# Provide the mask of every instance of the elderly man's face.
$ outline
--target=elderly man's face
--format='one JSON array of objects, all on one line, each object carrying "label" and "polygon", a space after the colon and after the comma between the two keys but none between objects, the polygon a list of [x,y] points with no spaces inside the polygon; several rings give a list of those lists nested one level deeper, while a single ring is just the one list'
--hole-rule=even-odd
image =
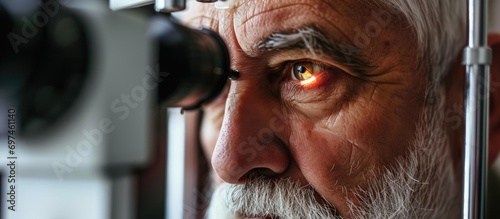
[{"label": "elderly man's face", "polygon": [[[231,68],[239,71],[242,75],[230,84],[227,95],[207,107],[203,126],[203,135],[216,173],[224,182],[235,185],[220,196],[230,196],[229,202],[240,203],[230,209],[242,217],[287,217],[272,209],[265,212],[247,211],[243,199],[235,189],[244,193],[258,193],[249,188],[265,187],[267,182],[279,183],[267,186],[274,192],[282,184],[296,190],[309,188],[315,206],[322,206],[333,215],[352,217],[357,209],[377,199],[369,195],[373,189],[375,181],[387,174],[387,169],[408,168],[406,160],[414,149],[430,143],[422,141],[426,132],[430,132],[428,120],[422,118],[427,109],[425,98],[427,75],[425,69],[419,69],[417,43],[407,26],[399,17],[377,6],[356,1],[256,0],[236,2],[236,8],[221,10],[210,4],[192,3],[183,21],[191,26],[209,28],[219,33],[227,43],[231,57]],[[438,138],[431,148],[438,147],[449,149],[444,140]],[[267,205],[277,209],[276,200],[253,200]],[[217,141],[210,142],[210,135],[221,129]],[[279,198],[274,196],[256,195],[252,198]],[[211,144],[216,144],[214,149],[209,148]],[[435,124],[434,130],[442,128]],[[449,157],[444,151],[441,155]],[[435,167],[427,168],[432,172]],[[255,180],[261,184],[252,184]],[[449,158],[442,158],[449,163]],[[417,181],[430,179],[413,179]],[[248,187],[237,187],[244,184]]]}]

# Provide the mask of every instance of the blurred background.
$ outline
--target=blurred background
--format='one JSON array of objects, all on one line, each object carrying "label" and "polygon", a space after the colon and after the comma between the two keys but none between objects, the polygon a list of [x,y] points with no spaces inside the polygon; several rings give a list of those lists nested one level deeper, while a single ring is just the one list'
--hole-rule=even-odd
[{"label": "blurred background", "polygon": [[[489,179],[488,194],[489,204],[488,209],[490,215],[500,215],[500,209],[493,206],[497,205],[492,203],[497,203],[500,199],[500,157],[498,157],[492,167],[489,174]],[[500,0],[490,0],[489,15],[489,31],[492,32],[500,33]]]},{"label": "blurred background", "polygon": [[[500,33],[500,0],[490,0],[489,17],[489,26],[490,32],[493,32]],[[500,175],[500,156],[496,161],[494,165],[494,169],[498,172],[498,175]]]}]

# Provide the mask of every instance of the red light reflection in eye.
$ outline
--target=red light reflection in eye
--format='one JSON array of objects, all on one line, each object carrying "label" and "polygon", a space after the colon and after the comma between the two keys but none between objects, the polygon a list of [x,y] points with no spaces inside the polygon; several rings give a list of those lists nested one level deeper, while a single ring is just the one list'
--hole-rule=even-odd
[{"label": "red light reflection in eye", "polygon": [[314,85],[314,84],[317,80],[318,79],[314,76],[311,77],[305,80],[301,81],[300,82],[301,85],[304,86],[309,86]]}]

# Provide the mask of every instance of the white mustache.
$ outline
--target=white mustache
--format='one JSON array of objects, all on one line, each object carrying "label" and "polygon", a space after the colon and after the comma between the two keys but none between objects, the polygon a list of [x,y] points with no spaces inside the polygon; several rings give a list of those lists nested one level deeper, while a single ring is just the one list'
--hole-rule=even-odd
[{"label": "white mustache", "polygon": [[243,185],[224,185],[218,188],[220,197],[224,199],[224,203],[230,212],[234,212],[243,217],[265,217],[295,219],[337,219],[342,218],[335,214],[335,208],[326,201],[320,203],[316,198],[316,191],[310,186],[301,186],[298,182],[287,179],[281,179],[273,180],[260,177],[253,178],[247,183]]}]

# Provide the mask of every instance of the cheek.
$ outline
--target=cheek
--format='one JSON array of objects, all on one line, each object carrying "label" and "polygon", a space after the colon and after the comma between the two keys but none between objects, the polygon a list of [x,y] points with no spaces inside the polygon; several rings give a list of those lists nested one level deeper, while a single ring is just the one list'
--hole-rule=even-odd
[{"label": "cheek", "polygon": [[[370,167],[374,162],[371,157],[366,157],[355,148],[351,146],[344,136],[325,129],[311,127],[311,129],[293,134],[290,139],[290,151],[306,181],[324,198],[330,203],[336,207],[339,213],[347,215],[348,211],[346,196],[353,200],[352,194],[347,192],[358,187],[366,187],[363,173],[370,170]],[[306,127],[311,126],[308,124],[304,125],[294,124],[293,127]]]},{"label": "cheek", "polygon": [[364,188],[368,185],[366,179],[370,177],[385,165],[389,165],[394,162],[395,158],[407,151],[409,139],[413,137],[413,127],[407,124],[413,124],[416,120],[400,118],[400,114],[378,108],[368,108],[364,107],[352,107],[342,110],[334,116],[316,121],[297,117],[290,119],[291,134],[289,141],[289,147],[292,155],[305,178],[317,191],[330,201],[342,205],[345,201],[345,196],[350,195],[349,191],[358,187]]},{"label": "cheek", "polygon": [[365,151],[362,151],[357,148],[352,146],[351,142],[347,140],[345,130],[338,132],[320,127],[313,123],[303,122],[293,122],[291,125],[293,131],[291,135],[289,144],[290,150],[301,171],[311,184],[318,183],[317,187],[326,187],[330,188],[336,185],[349,185],[356,181],[358,170],[353,169],[354,166],[369,166],[368,164],[373,163],[372,157],[364,155]]}]

